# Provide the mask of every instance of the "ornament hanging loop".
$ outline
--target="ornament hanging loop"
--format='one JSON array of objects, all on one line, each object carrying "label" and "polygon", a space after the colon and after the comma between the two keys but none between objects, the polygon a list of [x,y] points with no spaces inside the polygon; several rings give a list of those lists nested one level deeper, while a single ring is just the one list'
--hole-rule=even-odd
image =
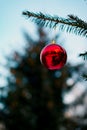
[{"label": "ornament hanging loop", "polygon": [[56,26],[52,29],[54,29],[53,32],[53,38],[51,43],[54,44],[56,43]]},{"label": "ornament hanging loop", "polygon": [[53,39],[51,43],[54,44],[57,42]]}]

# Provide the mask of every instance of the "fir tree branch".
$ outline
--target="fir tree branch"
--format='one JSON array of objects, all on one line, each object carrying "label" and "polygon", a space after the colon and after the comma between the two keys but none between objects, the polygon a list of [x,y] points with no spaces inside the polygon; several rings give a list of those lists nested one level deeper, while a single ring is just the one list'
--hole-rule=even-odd
[{"label": "fir tree branch", "polygon": [[25,15],[27,17],[32,19],[33,21],[41,26],[47,26],[45,27],[50,26],[48,27],[53,28],[57,26],[58,25],[59,25],[59,29],[63,30],[64,32],[64,30],[70,33],[70,32],[80,35],[87,37],[87,23],[84,21],[80,19],[76,16],[70,15],[69,14],[67,19],[66,17],[66,19],[61,17],[48,15],[46,13],[46,15],[40,12],[39,13],[35,13],[27,11],[26,11],[21,14]]},{"label": "fir tree branch", "polygon": [[79,56],[80,56],[85,60],[87,60],[87,52],[83,53],[80,53]]},{"label": "fir tree branch", "polygon": [[86,82],[87,80],[87,74],[83,74],[82,77],[83,77]]}]

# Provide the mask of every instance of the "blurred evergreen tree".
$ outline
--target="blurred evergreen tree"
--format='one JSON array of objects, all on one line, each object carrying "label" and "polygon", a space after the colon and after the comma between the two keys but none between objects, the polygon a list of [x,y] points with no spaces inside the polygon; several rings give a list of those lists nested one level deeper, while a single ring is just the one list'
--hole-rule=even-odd
[{"label": "blurred evergreen tree", "polygon": [[[15,52],[13,57],[10,62],[9,60],[11,66],[10,67],[11,76],[8,80],[8,95],[7,97],[3,99],[3,101],[5,105],[4,114],[5,114],[2,119],[6,125],[7,130],[58,130],[73,130],[78,127],[78,123],[74,122],[73,121],[69,119],[65,119],[64,114],[65,108],[66,110],[66,106],[63,102],[62,93],[65,89],[65,91],[70,91],[70,89],[74,86],[68,86],[66,80],[70,77],[72,77],[73,72],[77,71],[79,76],[79,68],[82,68],[81,67],[77,65],[77,67],[72,67],[68,64],[66,65],[60,70],[51,71],[45,68],[40,62],[40,54],[41,50],[46,44],[50,39],[46,33],[43,29],[43,28],[38,27],[37,32],[38,30],[38,35],[39,37],[37,41],[32,39],[28,34],[28,33],[24,32],[24,35],[27,42],[24,55],[22,55],[17,52]],[[56,37],[58,41],[58,39],[60,37]]]},{"label": "blurred evergreen tree", "polygon": [[33,130],[58,130],[61,125],[63,116],[63,106],[62,99],[61,95],[62,89],[65,85],[65,83],[68,73],[67,74],[67,69],[66,65],[63,69],[56,71],[51,71],[46,69],[40,62],[40,52],[41,50],[50,39],[48,39],[47,35],[43,30],[42,28],[38,28],[38,33],[39,37],[38,41],[34,41],[26,32],[24,34],[26,39],[28,43],[28,45],[25,51],[25,55],[23,56],[20,55],[16,52],[14,55],[14,59],[12,60],[16,63],[15,67],[11,67],[10,70],[12,75],[9,80],[9,92],[5,102],[6,104],[6,108],[8,112],[8,115],[6,121],[6,125],[8,129],[9,130],[28,130],[26,129]]}]

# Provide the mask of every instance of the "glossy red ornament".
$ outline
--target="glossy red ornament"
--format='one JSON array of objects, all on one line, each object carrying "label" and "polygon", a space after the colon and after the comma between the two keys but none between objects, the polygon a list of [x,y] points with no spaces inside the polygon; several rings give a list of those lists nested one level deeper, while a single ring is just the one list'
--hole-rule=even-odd
[{"label": "glossy red ornament", "polygon": [[55,44],[49,43],[51,44],[46,45],[42,50],[40,54],[40,60],[43,65],[47,68],[51,70],[55,70],[60,69],[65,65],[67,58],[67,54],[64,48],[59,45],[54,43]]}]

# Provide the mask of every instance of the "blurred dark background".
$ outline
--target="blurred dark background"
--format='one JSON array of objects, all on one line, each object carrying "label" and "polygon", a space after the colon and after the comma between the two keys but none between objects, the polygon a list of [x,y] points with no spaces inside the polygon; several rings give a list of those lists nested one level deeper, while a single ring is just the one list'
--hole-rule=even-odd
[{"label": "blurred dark background", "polygon": [[[9,57],[5,56],[6,60],[7,58],[7,63],[5,67],[9,70],[9,74],[7,77],[7,85],[3,87],[2,85],[0,88],[0,130],[87,130],[87,85],[87,81],[83,82],[84,80],[81,76],[84,72],[85,74],[86,69],[85,62],[84,64],[72,65],[70,63],[66,63],[66,64],[63,68],[59,70],[51,71],[44,67],[40,62],[40,53],[42,49],[45,45],[51,41],[51,38],[49,38],[47,33],[43,28],[36,26],[37,30],[38,39],[37,40],[33,39],[31,35],[26,31],[23,31],[24,38],[26,42],[26,46],[23,49],[23,53],[21,53],[17,51],[12,52],[12,53]],[[56,38],[57,44],[61,36],[57,34]]]}]

